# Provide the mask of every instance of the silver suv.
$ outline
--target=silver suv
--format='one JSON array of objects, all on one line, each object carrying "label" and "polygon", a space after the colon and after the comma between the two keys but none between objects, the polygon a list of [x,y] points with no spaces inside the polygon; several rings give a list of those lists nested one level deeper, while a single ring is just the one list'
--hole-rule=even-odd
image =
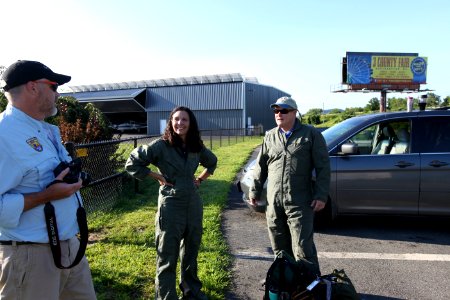
[{"label": "silver suv", "polygon": [[[333,219],[338,215],[351,214],[437,215],[450,216],[450,110],[442,110],[384,113],[378,113],[350,118],[322,132],[328,146],[332,173],[329,200],[323,215]],[[247,171],[241,179],[239,185],[244,194],[243,199],[248,201],[248,187],[251,183],[252,171],[252,163],[250,163]],[[263,211],[265,202],[264,198],[256,210]]]}]

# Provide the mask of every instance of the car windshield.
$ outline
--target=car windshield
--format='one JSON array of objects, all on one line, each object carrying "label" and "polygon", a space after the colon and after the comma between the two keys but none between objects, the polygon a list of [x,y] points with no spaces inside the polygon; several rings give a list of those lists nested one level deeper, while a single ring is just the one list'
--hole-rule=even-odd
[{"label": "car windshield", "polygon": [[369,116],[365,115],[367,116],[360,116],[347,119],[323,131],[322,134],[324,137],[328,146],[336,142],[336,140],[347,132],[351,129],[356,127],[360,124],[366,121],[369,117]]}]

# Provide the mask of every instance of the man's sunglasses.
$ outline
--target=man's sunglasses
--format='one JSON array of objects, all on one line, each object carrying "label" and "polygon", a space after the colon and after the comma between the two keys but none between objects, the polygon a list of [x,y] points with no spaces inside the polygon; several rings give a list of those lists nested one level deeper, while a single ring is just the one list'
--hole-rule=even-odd
[{"label": "man's sunglasses", "polygon": [[48,84],[53,91],[56,92],[59,85],[57,82],[50,81],[45,79],[42,80],[38,80],[34,82]]},{"label": "man's sunglasses", "polygon": [[282,113],[280,114],[287,114],[292,111],[295,111],[291,109],[280,109],[282,110],[278,109],[275,109],[273,110],[274,114]]}]

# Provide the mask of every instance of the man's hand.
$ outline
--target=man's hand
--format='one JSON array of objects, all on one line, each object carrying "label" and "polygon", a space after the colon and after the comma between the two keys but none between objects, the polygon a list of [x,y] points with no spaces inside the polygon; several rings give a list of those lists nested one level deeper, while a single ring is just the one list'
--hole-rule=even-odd
[{"label": "man's hand", "polygon": [[313,200],[311,204],[311,208],[312,207],[314,212],[317,212],[323,209],[324,208],[326,203],[320,200]]},{"label": "man's hand", "polygon": [[249,199],[249,204],[254,207],[258,206],[257,205],[257,201],[259,200],[252,198]]},{"label": "man's hand", "polygon": [[[24,211],[28,210],[46,202],[58,200],[66,198],[77,192],[81,188],[82,184],[82,180],[80,178],[77,183],[70,184],[63,182],[56,183],[52,184],[42,191],[32,193],[24,194]],[[62,181],[65,176],[66,176],[71,169],[67,168],[61,172],[55,179],[56,180]]]},{"label": "man's hand", "polygon": [[[81,188],[82,184],[82,180],[79,178],[78,182],[72,184],[64,183],[66,182],[51,184],[47,189],[50,194],[51,194],[50,199],[51,200],[49,201],[62,199],[70,196],[76,192]],[[70,170],[71,169],[67,168],[61,172],[54,180],[58,180],[63,181],[64,177],[69,173]]]}]

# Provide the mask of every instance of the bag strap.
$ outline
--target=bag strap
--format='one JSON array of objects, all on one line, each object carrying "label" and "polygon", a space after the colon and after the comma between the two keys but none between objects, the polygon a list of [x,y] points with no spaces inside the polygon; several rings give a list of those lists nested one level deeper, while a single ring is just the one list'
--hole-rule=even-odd
[{"label": "bag strap", "polygon": [[56,267],[60,269],[69,269],[77,265],[81,260],[84,256],[87,245],[88,239],[88,230],[86,213],[85,209],[81,205],[80,200],[77,194],[75,194],[77,198],[79,206],[77,210],[77,222],[79,227],[80,235],[80,243],[78,251],[74,260],[72,264],[68,266],[63,266],[61,263],[61,253],[59,237],[55,213],[54,206],[49,202],[45,203],[44,210],[49,241],[50,246],[52,253],[54,261]]}]

